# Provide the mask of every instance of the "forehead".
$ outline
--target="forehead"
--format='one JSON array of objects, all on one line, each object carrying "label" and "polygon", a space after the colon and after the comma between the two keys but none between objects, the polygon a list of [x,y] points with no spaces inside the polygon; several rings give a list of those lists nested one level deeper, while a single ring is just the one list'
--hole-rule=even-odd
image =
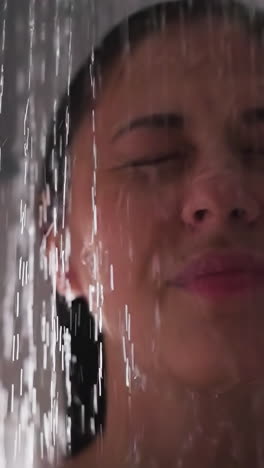
[{"label": "forehead", "polygon": [[165,112],[176,110],[187,114],[200,113],[202,106],[207,106],[208,111],[216,114],[236,112],[236,108],[254,104],[249,100],[262,98],[264,83],[263,46],[253,33],[248,32],[238,20],[233,21],[222,18],[208,18],[199,20],[168,24],[164,30],[148,36],[128,54],[123,54],[115,63],[106,79],[102,81],[103,85],[98,97],[96,115],[97,135],[109,140],[117,128],[128,120],[158,111]]},{"label": "forehead", "polygon": [[262,57],[263,49],[260,43],[253,34],[248,32],[239,21],[233,21],[221,18],[211,18],[199,20],[168,24],[164,30],[147,36],[130,54],[124,55],[116,64],[108,79],[102,98],[129,99],[129,95],[133,94],[132,101],[136,92],[145,94],[149,90],[154,89],[162,84],[170,87],[174,79],[182,80],[182,86],[192,86],[200,81],[230,81],[237,79],[250,81],[258,76],[259,80],[263,80],[263,62]]}]

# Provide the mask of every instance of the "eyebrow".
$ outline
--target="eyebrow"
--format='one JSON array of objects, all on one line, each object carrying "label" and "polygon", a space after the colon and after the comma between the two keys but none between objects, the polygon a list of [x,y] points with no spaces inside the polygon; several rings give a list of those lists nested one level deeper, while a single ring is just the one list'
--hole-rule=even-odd
[{"label": "eyebrow", "polygon": [[159,113],[140,117],[130,121],[120,128],[118,130],[113,136],[112,141],[116,140],[125,134],[139,128],[162,129],[171,128],[181,130],[184,126],[184,118],[182,114],[176,113]]},{"label": "eyebrow", "polygon": [[259,123],[264,123],[264,107],[254,107],[256,108],[252,108],[248,109],[242,113],[242,122],[248,125],[253,125]]}]

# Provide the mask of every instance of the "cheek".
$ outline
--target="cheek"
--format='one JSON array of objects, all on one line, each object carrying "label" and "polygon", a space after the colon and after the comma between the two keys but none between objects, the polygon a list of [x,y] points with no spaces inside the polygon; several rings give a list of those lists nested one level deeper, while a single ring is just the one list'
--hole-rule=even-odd
[{"label": "cheek", "polygon": [[152,242],[152,233],[155,225],[155,221],[148,210],[148,203],[135,197],[124,188],[114,189],[106,193],[103,191],[98,193],[98,235],[104,254],[104,259],[103,263],[104,271],[104,275],[108,275],[113,269],[115,287],[115,291],[120,295],[128,294],[129,289],[135,287],[141,275],[141,271],[147,261],[148,251]]},{"label": "cheek", "polygon": [[159,251],[162,244],[164,244],[164,236],[169,237],[171,231],[174,230],[174,242],[177,243],[177,232],[180,228],[180,224],[176,218],[172,218],[172,204],[175,210],[177,203],[177,194],[174,193],[174,205],[167,195],[147,186],[143,190],[143,187],[136,187],[125,183],[123,184],[115,184],[106,190],[107,185],[99,186],[97,201],[98,227],[98,236],[104,249],[108,251],[108,257],[116,269],[119,268],[121,278],[130,276],[134,274],[140,275],[140,270],[144,270],[152,259]]},{"label": "cheek", "polygon": [[[179,198],[179,193],[175,189],[168,192],[155,190],[155,187],[142,184],[133,184],[129,181],[121,182],[109,178],[97,177],[96,206],[95,210],[90,197],[83,195],[92,191],[86,184],[81,186],[79,178],[78,194],[75,198],[72,211],[72,226],[74,234],[72,238],[72,252],[78,274],[82,277],[83,291],[88,291],[90,283],[95,285],[97,279],[103,285],[105,312],[109,315],[118,310],[124,311],[125,304],[130,304],[134,322],[145,326],[154,333],[156,325],[154,310],[160,294],[158,283],[155,279],[160,275],[155,261],[164,254],[164,247],[167,251],[181,249],[181,225],[175,216],[171,216],[175,211]],[[93,276],[93,261],[83,258],[83,248],[90,242],[96,215],[97,232],[92,247],[98,267],[98,277]]]}]

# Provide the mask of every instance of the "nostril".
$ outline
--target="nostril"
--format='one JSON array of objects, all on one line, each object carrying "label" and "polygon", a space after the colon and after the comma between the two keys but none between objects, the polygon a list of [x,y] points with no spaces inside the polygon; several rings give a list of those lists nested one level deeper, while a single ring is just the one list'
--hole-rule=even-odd
[{"label": "nostril", "polygon": [[237,209],[233,209],[231,213],[231,216],[236,219],[239,218],[243,217],[245,214],[245,210],[243,209],[235,208]]},{"label": "nostril", "polygon": [[205,216],[207,210],[203,209],[199,210],[198,209],[195,213],[195,220],[198,221],[202,221]]}]

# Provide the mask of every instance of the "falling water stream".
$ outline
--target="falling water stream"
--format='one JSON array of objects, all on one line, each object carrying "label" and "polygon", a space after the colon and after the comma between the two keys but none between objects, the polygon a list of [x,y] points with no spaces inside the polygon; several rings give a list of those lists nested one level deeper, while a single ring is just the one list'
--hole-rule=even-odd
[{"label": "falling water stream", "polygon": [[[70,363],[71,359],[71,336],[59,322],[56,307],[56,277],[58,261],[66,264],[70,247],[68,243],[58,254],[56,250],[48,256],[45,249],[46,245],[41,236],[41,215],[36,208],[43,165],[47,148],[47,136],[52,124],[56,125],[56,117],[62,95],[69,92],[71,80],[93,47],[109,28],[109,23],[116,24],[125,17],[127,9],[131,12],[136,10],[140,0],[83,0],[0,0],[0,259],[0,296],[1,300],[0,327],[0,468],[38,468],[58,465],[66,454],[66,448],[71,439],[71,420],[66,414],[66,407],[71,405]],[[134,363],[134,344],[130,337],[133,326],[133,316],[125,303],[124,309],[125,327],[123,341],[124,375],[126,386],[130,390],[132,377],[144,390],[145,378]],[[97,336],[102,332],[103,324],[104,287],[99,280],[98,266],[101,250],[96,257],[86,256],[84,247],[83,264],[92,268],[94,281],[89,290],[90,305],[96,304],[99,313],[95,318]],[[93,138],[93,156],[94,178],[92,190],[93,196],[93,242],[97,235],[96,177],[97,161],[97,135],[94,127]],[[136,448],[139,435],[131,443],[131,456],[136,466],[141,457]],[[109,291],[116,289],[114,264],[109,264]],[[197,433],[188,435],[182,452],[188,451],[194,437],[199,436],[199,421],[197,421]],[[158,305],[155,310],[155,326],[159,329],[162,319]],[[54,209],[52,230],[56,231],[56,219],[60,216]],[[63,213],[65,217],[66,193],[68,186],[65,180]],[[260,450],[258,467],[263,466],[263,454]],[[159,261],[155,265],[155,274],[159,274]],[[263,0],[250,4],[264,6]],[[152,0],[145,0],[144,5],[154,4]],[[68,170],[66,157],[65,162],[65,179]],[[54,164],[54,180],[57,176],[57,168]],[[95,391],[94,406],[98,403]],[[97,382],[100,388],[102,374]],[[92,88],[94,76],[90,75]],[[129,259],[133,260],[133,250]],[[153,344],[151,352],[156,352]],[[103,359],[101,350],[100,365]],[[91,417],[91,426],[95,423]]]}]

